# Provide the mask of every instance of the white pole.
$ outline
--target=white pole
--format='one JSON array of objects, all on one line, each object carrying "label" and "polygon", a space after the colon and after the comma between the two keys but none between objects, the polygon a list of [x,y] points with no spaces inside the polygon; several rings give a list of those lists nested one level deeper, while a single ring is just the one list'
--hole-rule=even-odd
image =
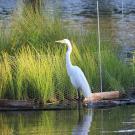
[{"label": "white pole", "polygon": [[101,54],[101,46],[100,33],[100,26],[99,13],[99,5],[98,0],[97,1],[97,13],[98,27],[98,43],[99,47],[98,51],[99,63],[100,77],[100,89],[101,93],[103,91],[102,88],[103,90],[102,86],[103,88],[102,83],[102,67]]},{"label": "white pole", "polygon": [[124,14],[124,4],[123,0],[122,1],[122,20],[123,22]]}]

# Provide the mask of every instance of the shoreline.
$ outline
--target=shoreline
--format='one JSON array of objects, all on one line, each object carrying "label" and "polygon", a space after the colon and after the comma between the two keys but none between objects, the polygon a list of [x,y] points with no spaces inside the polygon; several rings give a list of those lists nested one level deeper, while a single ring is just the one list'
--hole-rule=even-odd
[{"label": "shoreline", "polygon": [[[71,110],[76,109],[93,108],[109,108],[124,105],[135,105],[134,91],[130,91],[127,93],[120,93],[120,96],[116,98],[112,98],[114,97],[107,99],[103,99],[103,98],[99,100],[94,101],[88,100],[90,101],[85,102],[85,100],[78,102],[80,101],[74,100],[68,100],[58,101],[50,103],[45,103],[35,102],[32,100],[18,100],[4,99],[0,99],[0,111],[41,111],[58,110]],[[96,94],[97,96],[97,93],[93,93],[93,95]],[[113,91],[109,92],[112,93],[112,92]],[[115,92],[118,93],[118,91]],[[101,96],[103,94],[102,92]],[[100,94],[99,92],[98,94]]]}]

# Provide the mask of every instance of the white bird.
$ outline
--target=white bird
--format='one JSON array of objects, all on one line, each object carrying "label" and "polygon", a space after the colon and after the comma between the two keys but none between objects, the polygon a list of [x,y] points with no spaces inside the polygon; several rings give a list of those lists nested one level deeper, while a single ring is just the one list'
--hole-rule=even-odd
[{"label": "white bird", "polygon": [[70,78],[72,85],[76,88],[78,92],[78,95],[79,101],[81,97],[80,96],[80,92],[82,92],[82,93],[85,98],[91,96],[91,89],[85,76],[81,69],[77,66],[72,65],[70,57],[72,51],[72,47],[71,43],[68,39],[65,39],[61,40],[55,42],[61,43],[67,45],[68,48],[66,54],[66,67],[68,75]]}]

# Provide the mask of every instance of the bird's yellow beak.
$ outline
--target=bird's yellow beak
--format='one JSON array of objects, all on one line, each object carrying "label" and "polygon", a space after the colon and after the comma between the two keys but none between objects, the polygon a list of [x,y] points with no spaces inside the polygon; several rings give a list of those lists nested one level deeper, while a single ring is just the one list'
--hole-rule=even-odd
[{"label": "bird's yellow beak", "polygon": [[65,43],[64,40],[57,40],[59,41],[54,41],[57,43]]}]

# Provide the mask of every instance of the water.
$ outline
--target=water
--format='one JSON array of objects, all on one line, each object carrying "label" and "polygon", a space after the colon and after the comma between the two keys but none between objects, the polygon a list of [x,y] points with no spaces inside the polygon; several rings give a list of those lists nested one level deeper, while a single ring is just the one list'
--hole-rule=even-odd
[{"label": "water", "polygon": [[[100,18],[101,40],[105,40],[110,42],[115,45],[120,45],[124,48],[135,47],[135,0],[123,0],[123,7],[122,4],[122,0],[99,0]],[[41,6],[40,8],[41,12],[49,14],[51,17],[55,17],[59,16],[65,23],[65,27],[66,27],[73,30],[73,29],[81,31],[89,29],[89,30],[93,31],[93,29],[97,31],[96,4],[96,0],[41,0]],[[24,3],[25,0],[18,0],[20,1],[12,0],[0,0],[0,22],[7,27],[9,23],[11,20],[13,14],[20,14],[23,10],[23,8],[32,0],[26,0],[28,1]],[[123,16],[122,13],[122,6],[123,8]]]},{"label": "water", "polygon": [[0,112],[0,133],[3,135],[33,135],[88,135],[112,135],[117,134],[122,135],[135,134],[135,110],[134,106],[120,106],[122,107],[118,107],[110,109],[95,109],[83,110],[77,111],[79,110],[61,111],[50,111],[28,112],[30,111],[22,112]]}]

